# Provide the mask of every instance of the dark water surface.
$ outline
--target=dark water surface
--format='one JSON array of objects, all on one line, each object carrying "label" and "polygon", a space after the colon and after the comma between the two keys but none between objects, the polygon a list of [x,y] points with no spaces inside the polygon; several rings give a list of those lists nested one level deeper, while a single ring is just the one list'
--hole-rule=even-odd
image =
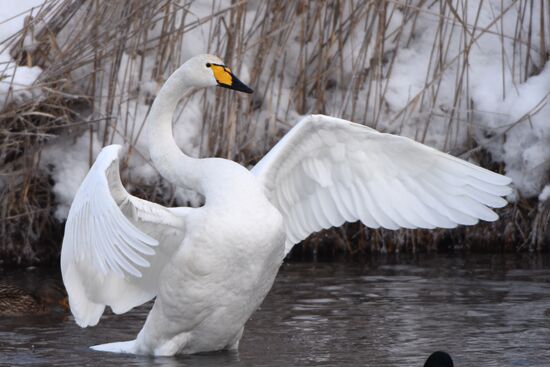
[{"label": "dark water surface", "polygon": [[[239,351],[167,358],[155,358],[94,352],[88,346],[107,342],[133,339],[141,326],[150,306],[146,305],[125,315],[106,315],[96,328],[80,329],[70,317],[0,318],[0,365],[160,366],[401,366],[422,366],[425,359],[432,351],[442,349],[451,352],[457,366],[550,366],[550,256],[533,256],[473,255],[465,257],[423,256],[379,257],[365,264],[349,263],[291,263],[283,266],[268,297],[246,326]],[[36,272],[26,272],[29,277],[36,276]]]}]

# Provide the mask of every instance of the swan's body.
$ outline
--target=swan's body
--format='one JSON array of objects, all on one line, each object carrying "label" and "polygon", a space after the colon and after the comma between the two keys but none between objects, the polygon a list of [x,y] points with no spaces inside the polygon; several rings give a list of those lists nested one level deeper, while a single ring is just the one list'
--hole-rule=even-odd
[{"label": "swan's body", "polygon": [[[232,182],[243,184],[241,191],[231,185],[222,188],[228,192],[247,193],[225,203],[207,205],[199,210],[193,210],[186,218],[186,235],[180,249],[175,252],[171,260],[165,265],[159,285],[156,302],[137,340],[137,352],[166,355],[236,348],[240,339],[244,324],[263,300],[273,283],[283,256],[284,231],[282,218],[279,213],[251,183],[253,178],[249,172],[244,172],[243,177]],[[212,179],[223,183],[228,177],[212,175]]]},{"label": "swan's body", "polygon": [[73,314],[79,326],[96,325],[107,304],[119,314],[156,297],[156,301],[135,341],[97,345],[96,350],[145,354],[168,355],[237,348],[246,321],[263,300],[272,285],[284,255],[296,244],[313,232],[359,219],[371,228],[435,228],[477,223],[478,219],[497,220],[497,215],[487,207],[503,207],[507,202],[500,197],[509,193],[509,179],[405,138],[382,133],[347,121],[319,115],[304,118],[250,171],[234,162],[218,158],[196,159],[184,155],[175,144],[171,130],[171,117],[176,104],[187,88],[217,85],[250,92],[217,58],[202,54],[188,61],[170,77],[155,100],[148,118],[151,158],[163,176],[171,182],[200,192],[205,198],[205,206],[198,208],[166,208],[129,195],[120,182],[118,167],[119,146],[110,146],[103,149],[75,197],[67,222],[61,257],[62,272]]}]

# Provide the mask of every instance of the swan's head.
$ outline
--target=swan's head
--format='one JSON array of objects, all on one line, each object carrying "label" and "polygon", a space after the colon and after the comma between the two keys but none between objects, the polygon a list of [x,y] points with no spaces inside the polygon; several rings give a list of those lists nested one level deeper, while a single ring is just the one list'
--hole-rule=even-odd
[{"label": "swan's head", "polygon": [[189,59],[183,66],[187,72],[186,77],[193,86],[200,87],[218,86],[247,93],[251,93],[254,91],[239,80],[223,62],[221,59],[213,55],[206,54],[202,54]]}]

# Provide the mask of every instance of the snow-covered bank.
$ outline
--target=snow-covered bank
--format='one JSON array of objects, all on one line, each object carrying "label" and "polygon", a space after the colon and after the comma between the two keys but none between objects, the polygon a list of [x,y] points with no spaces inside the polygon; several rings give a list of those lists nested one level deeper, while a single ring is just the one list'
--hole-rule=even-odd
[{"label": "snow-covered bank", "polygon": [[[14,38],[18,37],[23,28],[28,18],[37,13],[44,0],[19,0],[16,2],[11,2],[8,7],[6,3],[0,6],[0,110],[8,103],[12,101],[16,102],[25,99],[36,98],[39,92],[31,87],[36,80],[42,71],[41,67],[33,66],[18,65],[10,54],[10,41]],[[26,33],[22,38],[22,48],[31,50],[33,46],[32,34]]]},{"label": "snow-covered bank", "polygon": [[[78,187],[101,146],[113,143],[127,144],[130,155],[123,172],[131,190],[163,202],[200,204],[198,195],[166,184],[148,161],[144,123],[151,101],[170,73],[186,59],[198,53],[211,52],[223,57],[241,79],[252,85],[256,93],[249,99],[227,93],[199,92],[186,97],[173,124],[178,145],[192,156],[225,156],[251,166],[305,113],[324,113],[367,124],[383,131],[405,135],[479,163],[490,156],[496,169],[500,163],[518,191],[508,199],[533,198],[547,200],[550,168],[550,67],[547,59],[550,48],[550,5],[543,1],[499,0],[434,2],[416,1],[385,1],[299,4],[293,1],[284,6],[255,0],[236,4],[226,0],[169,3],[155,1],[142,5],[102,1],[70,8],[69,2],[47,2],[49,35],[40,37],[45,22],[33,24],[38,40],[25,35],[21,44],[32,60],[40,60],[39,65],[21,65],[21,83],[31,86],[42,69],[41,79],[51,83],[50,93],[67,96],[64,103],[79,116],[79,120],[63,120],[40,152],[38,168],[52,179],[50,190],[55,195],[55,217],[63,222]],[[0,28],[0,38],[8,37],[22,28],[25,20],[19,16],[8,32]],[[5,19],[21,10],[13,7],[0,14]],[[9,51],[2,51],[0,57],[10,58],[7,65],[16,65]],[[4,164],[14,162],[14,157],[4,153]],[[42,2],[37,0],[26,5],[35,6]],[[39,102],[35,111],[42,112]],[[36,98],[31,94],[21,99]]]}]

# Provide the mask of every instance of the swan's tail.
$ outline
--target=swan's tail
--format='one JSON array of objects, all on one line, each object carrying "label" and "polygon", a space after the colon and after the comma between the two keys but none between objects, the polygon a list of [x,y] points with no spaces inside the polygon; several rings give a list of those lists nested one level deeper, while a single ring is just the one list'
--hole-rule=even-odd
[{"label": "swan's tail", "polygon": [[98,351],[115,353],[119,353],[136,354],[136,348],[135,346],[136,340],[129,340],[131,341],[117,342],[109,343],[93,346],[89,348]]}]

